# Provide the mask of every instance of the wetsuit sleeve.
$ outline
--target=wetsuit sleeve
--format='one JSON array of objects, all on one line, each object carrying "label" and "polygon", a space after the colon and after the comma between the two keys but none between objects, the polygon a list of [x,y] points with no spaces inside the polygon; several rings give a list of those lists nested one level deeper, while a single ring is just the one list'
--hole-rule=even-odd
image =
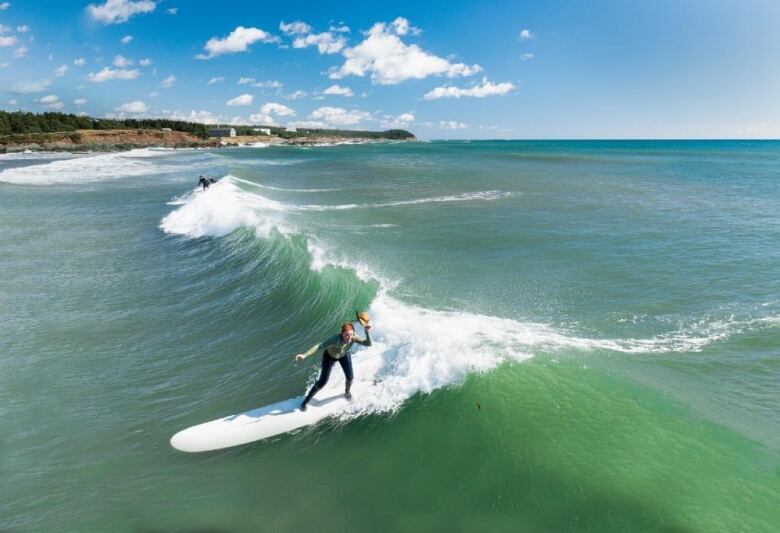
[{"label": "wetsuit sleeve", "polygon": [[306,358],[310,356],[320,349],[325,347],[327,345],[328,341],[324,341],[320,343],[315,345],[310,348],[305,352],[300,355],[303,355],[305,359]]},{"label": "wetsuit sleeve", "polygon": [[356,343],[365,346],[371,346],[372,342],[370,336],[369,330],[365,330],[366,337],[364,339],[360,337],[356,337],[354,341]]}]

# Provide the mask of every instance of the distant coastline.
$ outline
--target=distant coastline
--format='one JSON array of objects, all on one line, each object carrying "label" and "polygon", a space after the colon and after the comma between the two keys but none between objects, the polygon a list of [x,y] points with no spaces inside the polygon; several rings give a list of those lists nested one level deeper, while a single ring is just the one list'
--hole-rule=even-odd
[{"label": "distant coastline", "polygon": [[216,128],[202,124],[162,119],[128,119],[124,120],[102,119],[58,113],[47,113],[39,114],[16,112],[12,113],[0,112],[0,153],[47,151],[77,152],[90,151],[120,151],[141,148],[157,147],[172,148],[215,148],[233,146],[290,145],[326,145],[417,140],[413,134],[405,130],[369,131],[313,129],[291,129],[275,126],[228,126],[219,128],[220,136],[214,135]]}]

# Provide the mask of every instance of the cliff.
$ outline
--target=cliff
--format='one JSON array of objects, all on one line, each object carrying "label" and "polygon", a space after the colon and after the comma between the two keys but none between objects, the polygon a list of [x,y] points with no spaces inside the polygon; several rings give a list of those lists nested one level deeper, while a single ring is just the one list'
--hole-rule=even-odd
[{"label": "cliff", "polygon": [[175,131],[168,131],[141,129],[127,130],[80,130],[68,132],[44,133],[28,133],[11,135],[0,137],[0,152],[31,150],[62,151],[81,151],[85,150],[100,151],[109,151],[148,147],[169,147],[173,148],[196,147],[212,147],[219,146],[219,141],[214,139],[203,139],[190,133]]}]

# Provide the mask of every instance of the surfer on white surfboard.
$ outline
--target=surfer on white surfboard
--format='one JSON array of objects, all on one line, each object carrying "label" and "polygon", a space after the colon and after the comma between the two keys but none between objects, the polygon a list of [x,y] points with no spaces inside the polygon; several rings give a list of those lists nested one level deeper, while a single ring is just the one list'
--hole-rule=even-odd
[{"label": "surfer on white surfboard", "polygon": [[345,398],[350,401],[352,397],[350,390],[353,379],[353,371],[351,357],[351,348],[355,342],[364,346],[371,346],[369,317],[366,312],[357,313],[357,318],[365,332],[365,340],[355,334],[353,323],[349,322],[342,323],[341,333],[333,336],[318,344],[313,346],[304,353],[298,354],[294,357],[295,362],[302,361],[322,348],[322,366],[319,378],[308,393],[300,406],[300,411],[306,411],[309,402],[317,392],[325,386],[328,381],[332,367],[337,361],[341,366],[346,378],[345,391]]}]

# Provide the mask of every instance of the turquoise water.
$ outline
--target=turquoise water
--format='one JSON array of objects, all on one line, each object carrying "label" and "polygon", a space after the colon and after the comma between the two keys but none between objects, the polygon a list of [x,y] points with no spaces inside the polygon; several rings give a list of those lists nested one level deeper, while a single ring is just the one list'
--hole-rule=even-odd
[{"label": "turquoise water", "polygon": [[[16,531],[302,530],[485,531],[775,531],[780,517],[780,142],[560,142],[485,141],[412,143],[304,148],[278,147],[190,151],[149,150],[97,155],[22,154],[0,158],[0,354],[0,529]],[[167,440],[184,427],[302,394],[317,372],[316,358],[295,366],[291,356],[334,333],[359,308],[373,316],[375,345],[355,354],[358,377],[370,367],[383,380],[338,417],[298,432],[224,451],[191,455],[172,450]],[[199,173],[221,178],[206,193],[193,191]]]}]

